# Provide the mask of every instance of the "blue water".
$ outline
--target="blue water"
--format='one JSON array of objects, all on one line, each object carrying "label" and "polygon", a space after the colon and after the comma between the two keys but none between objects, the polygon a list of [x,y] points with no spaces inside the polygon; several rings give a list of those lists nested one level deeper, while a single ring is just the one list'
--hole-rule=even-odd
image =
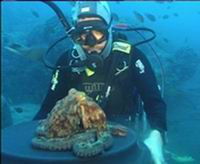
[{"label": "blue water", "polygon": [[[190,163],[200,163],[200,102],[200,69],[199,65],[200,59],[200,2],[189,2],[177,1],[160,3],[156,2],[132,2],[128,2],[109,2],[111,9],[119,18],[118,22],[128,23],[138,27],[144,26],[152,29],[157,33],[157,38],[151,43],[159,55],[166,70],[165,100],[168,106],[168,140],[167,149],[172,152],[181,156],[191,156],[196,160]],[[41,63],[27,60],[22,56],[4,50],[4,47],[12,43],[18,43],[25,46],[43,45],[48,46],[54,41],[55,37],[51,41],[51,37],[45,36],[39,36],[40,41],[30,42],[27,37],[35,29],[40,30],[39,35],[45,26],[45,22],[56,15],[49,7],[42,3],[37,2],[1,2],[2,13],[1,18],[2,24],[1,28],[3,60],[2,61],[2,73],[3,95],[8,99],[11,106],[17,106],[24,107],[31,104],[38,106],[38,108],[44,97],[48,86],[48,81],[50,78],[51,72],[44,67]],[[72,5],[68,2],[55,2],[70,19],[71,17],[71,11]],[[141,49],[148,53],[148,57],[159,73],[159,65],[152,56],[154,55],[147,46],[141,46]],[[29,113],[24,110],[20,113],[12,110],[12,114],[15,114],[14,118],[19,117],[23,122],[23,117],[31,118],[34,112]],[[182,54],[176,55],[178,50],[190,48],[191,54]],[[134,14],[134,10],[142,15],[144,19],[143,24]],[[154,15],[156,21],[152,21],[145,16],[145,12]],[[133,43],[137,37],[131,33]],[[169,18],[162,19],[165,14]],[[50,30],[50,34],[54,35],[54,31]],[[38,37],[35,31],[35,38]],[[45,37],[49,38],[48,42]]]}]

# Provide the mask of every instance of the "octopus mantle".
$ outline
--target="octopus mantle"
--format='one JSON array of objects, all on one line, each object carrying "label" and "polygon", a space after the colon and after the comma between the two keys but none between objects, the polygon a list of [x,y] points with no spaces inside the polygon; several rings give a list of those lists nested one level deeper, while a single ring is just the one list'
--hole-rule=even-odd
[{"label": "octopus mantle", "polygon": [[96,155],[111,147],[113,142],[112,133],[116,135],[117,134],[122,136],[126,135],[126,130],[119,128],[114,128],[108,125],[106,121],[106,116],[102,109],[89,97],[83,92],[80,92],[74,89],[71,89],[66,97],[58,101],[52,110],[48,115],[46,119],[40,121],[38,126],[36,130],[36,136],[32,140],[32,146],[36,148],[44,149],[49,150],[72,150],[76,156],[81,157],[88,157]]}]

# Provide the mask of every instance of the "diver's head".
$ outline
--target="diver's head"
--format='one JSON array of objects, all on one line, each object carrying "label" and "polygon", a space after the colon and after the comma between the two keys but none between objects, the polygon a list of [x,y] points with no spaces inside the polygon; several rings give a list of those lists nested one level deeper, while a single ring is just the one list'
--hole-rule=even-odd
[{"label": "diver's head", "polygon": [[106,44],[108,40],[108,27],[103,20],[98,17],[85,17],[83,18],[79,18],[77,21],[76,27],[77,31],[77,36],[75,39],[76,43],[80,45],[88,54],[92,54],[93,52],[97,52],[95,53],[100,54],[105,47]]},{"label": "diver's head", "polygon": [[111,15],[109,7],[107,3],[99,1],[97,2],[78,1],[75,6],[74,11],[73,17],[75,29],[73,34],[72,35],[73,39],[75,43],[75,47],[80,56],[82,60],[86,60],[92,56],[97,55],[103,60],[104,59],[110,54],[112,41],[111,24]]}]

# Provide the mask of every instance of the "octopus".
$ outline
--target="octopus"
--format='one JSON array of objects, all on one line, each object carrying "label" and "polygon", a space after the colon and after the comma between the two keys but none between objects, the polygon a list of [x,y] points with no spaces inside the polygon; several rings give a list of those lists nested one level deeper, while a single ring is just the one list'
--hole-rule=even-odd
[{"label": "octopus", "polygon": [[72,88],[69,91],[67,96],[62,99],[58,101],[52,110],[48,115],[46,119],[38,121],[40,122],[36,129],[36,133],[32,141],[32,147],[36,148],[55,151],[72,150],[75,155],[79,157],[90,157],[102,153],[112,147],[113,143],[113,139],[112,135],[125,136],[127,132],[126,128],[116,127],[108,124],[105,113],[101,108],[92,98],[88,97],[85,93]]}]

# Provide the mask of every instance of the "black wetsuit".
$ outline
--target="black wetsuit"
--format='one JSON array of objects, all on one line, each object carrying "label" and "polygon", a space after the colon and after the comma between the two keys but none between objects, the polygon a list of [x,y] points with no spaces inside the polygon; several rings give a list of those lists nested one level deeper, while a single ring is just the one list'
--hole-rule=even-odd
[{"label": "black wetsuit", "polygon": [[[72,73],[70,69],[60,70],[58,77],[58,83],[54,91],[52,91],[50,86],[50,88],[46,97],[42,105],[40,110],[37,114],[34,119],[44,119],[54,106],[57,100],[61,99],[67,95],[70,88],[75,88],[78,90],[85,91],[87,94],[95,99],[97,96],[105,93],[105,88],[111,84],[111,91],[106,103],[103,108],[108,118],[116,117],[114,116],[119,115],[125,115],[134,114],[135,112],[134,108],[136,101],[134,101],[135,97],[136,90],[140,94],[142,99],[144,103],[144,110],[145,110],[151,127],[158,130],[162,132],[167,130],[166,121],[166,105],[162,98],[159,90],[157,84],[155,76],[150,64],[144,54],[137,48],[133,47],[131,53],[130,61],[128,69],[122,72],[117,76],[112,75],[114,78],[114,80],[108,80],[111,76],[109,72],[111,69],[114,55],[117,55],[117,61],[121,61],[121,65],[123,62],[123,55],[119,55],[117,54],[121,52],[112,52],[109,56],[104,62],[104,65],[102,71],[96,73],[88,78],[84,70],[80,75],[77,73]],[[59,65],[64,66],[68,65],[71,58],[71,50],[63,54],[57,63]],[[116,66],[114,68],[111,74],[116,73]],[[117,67],[122,68],[123,65],[119,66],[119,64]]]}]

